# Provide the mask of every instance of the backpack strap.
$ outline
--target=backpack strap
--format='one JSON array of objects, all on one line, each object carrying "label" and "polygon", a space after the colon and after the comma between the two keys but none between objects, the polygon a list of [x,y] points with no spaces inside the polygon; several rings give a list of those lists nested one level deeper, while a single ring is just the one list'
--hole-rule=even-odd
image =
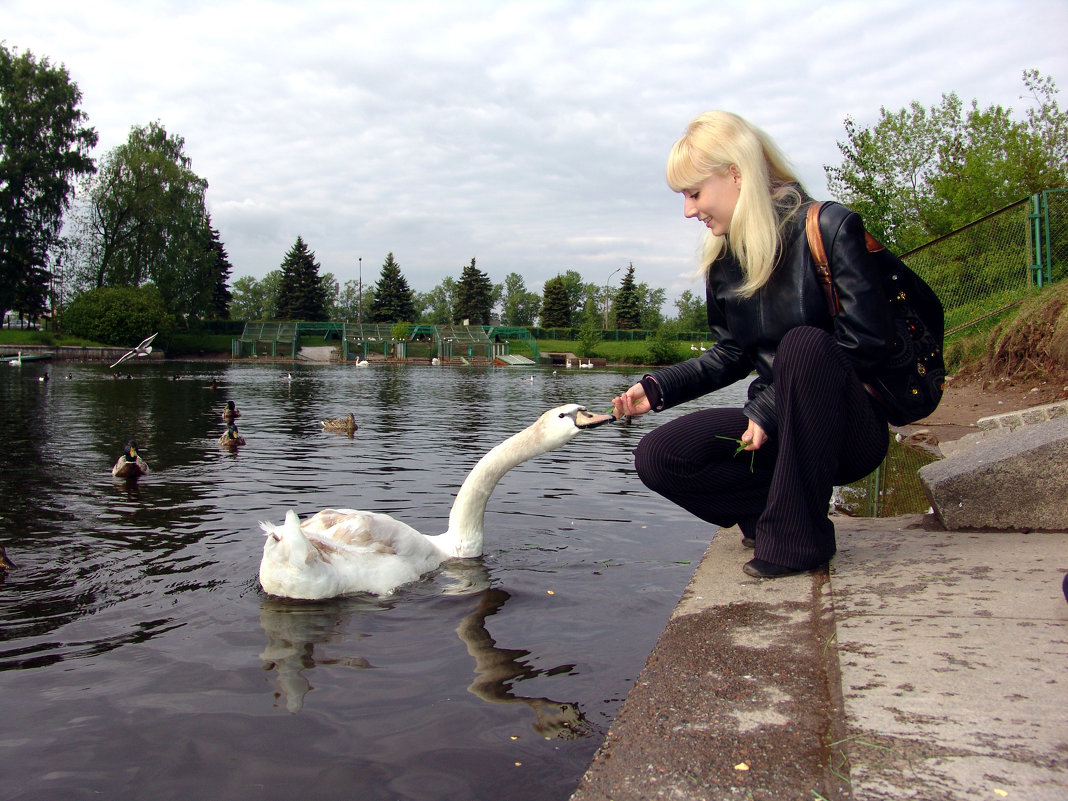
[{"label": "backpack strap", "polygon": [[840,305],[836,290],[833,284],[828,258],[825,248],[819,223],[819,215],[824,203],[820,202],[814,202],[808,206],[806,221],[806,233],[816,272],[826,299],[828,311],[832,317],[837,315],[840,310]]}]

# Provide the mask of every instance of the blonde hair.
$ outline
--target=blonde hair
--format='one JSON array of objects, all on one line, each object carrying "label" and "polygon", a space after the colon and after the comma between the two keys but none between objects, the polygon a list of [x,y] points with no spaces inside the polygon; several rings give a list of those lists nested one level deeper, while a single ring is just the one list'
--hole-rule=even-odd
[{"label": "blonde hair", "polygon": [[690,122],[685,133],[672,147],[666,167],[667,184],[676,192],[690,190],[712,175],[726,175],[733,164],[741,175],[740,193],[726,236],[720,236],[708,231],[701,246],[702,274],[706,276],[713,262],[728,247],[735,255],[746,279],[738,291],[743,296],[750,297],[768,282],[774,269],[781,242],[781,230],[786,219],[803,203],[803,190],[782,152],[768,135],[736,114],[716,110],[703,113]]}]

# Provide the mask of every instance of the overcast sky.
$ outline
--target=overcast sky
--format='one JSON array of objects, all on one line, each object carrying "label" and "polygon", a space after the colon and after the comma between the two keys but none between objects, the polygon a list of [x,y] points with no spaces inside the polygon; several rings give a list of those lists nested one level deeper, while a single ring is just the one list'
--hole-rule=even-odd
[{"label": "overcast sky", "polygon": [[877,122],[880,106],[895,112],[915,100],[930,108],[947,92],[1024,112],[1022,70],[1036,67],[1068,90],[1068,0],[915,0],[811,3],[750,0],[568,2],[449,0],[356,3],[349,0],[117,2],[110,0],[1,0],[0,36],[7,47],[64,64],[82,92],[82,108],[100,136],[96,157],[125,141],[132,126],[159,120],[170,133],[182,136],[194,171],[209,182],[207,203],[238,277],[276,270],[299,234],[315,253],[323,271],[347,280],[375,281],[390,250],[413,289],[426,292],[448,276],[457,278],[472,256],[495,283],[516,271],[539,293],[544,280],[572,269],[601,286],[616,269],[634,263],[637,281],[666,288],[669,303],[693,283],[699,224],[683,219],[681,198],[665,187],[665,155],[692,116],[714,107],[738,112],[776,137],[813,195],[826,195],[824,164],[837,165],[846,116],[865,126]]}]

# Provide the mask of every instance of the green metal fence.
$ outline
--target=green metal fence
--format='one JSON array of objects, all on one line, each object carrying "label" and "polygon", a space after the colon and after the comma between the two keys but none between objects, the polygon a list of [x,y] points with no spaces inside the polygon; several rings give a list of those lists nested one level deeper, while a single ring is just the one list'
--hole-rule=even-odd
[{"label": "green metal fence", "polygon": [[[1021,200],[900,257],[932,286],[941,299],[946,313],[947,342],[984,324],[991,325],[1029,296],[1068,276],[1068,189],[1048,190]],[[868,477],[836,492],[836,504],[841,511],[859,516],[880,517],[925,511],[930,505],[916,471],[936,457],[923,450],[897,443],[892,432],[890,452],[882,465]]]},{"label": "green metal fence", "polygon": [[1068,189],[1046,191],[1018,201],[934,241],[901,255],[902,260],[927,281],[939,296],[945,309],[947,341],[984,321],[995,320],[1030,294],[1068,275]]}]

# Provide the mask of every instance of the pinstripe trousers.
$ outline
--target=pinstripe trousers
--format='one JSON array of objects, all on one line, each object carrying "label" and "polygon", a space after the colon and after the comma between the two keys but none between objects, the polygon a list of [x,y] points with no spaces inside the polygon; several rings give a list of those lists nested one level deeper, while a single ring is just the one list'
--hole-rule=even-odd
[{"label": "pinstripe trousers", "polygon": [[737,441],[749,424],[740,408],[709,409],[691,413],[658,427],[640,441],[635,451],[635,468],[645,485],[707,522],[720,526],[739,525],[744,535],[756,538],[755,557],[790,568],[809,569],[828,561],[836,551],[834,528],[828,516],[832,487],[858,480],[876,469],[887,453],[889,434],[884,414],[867,393],[841,348],[829,333],[809,326],[790,330],[780,343],[773,362],[778,431],[756,451],[736,453]]}]

